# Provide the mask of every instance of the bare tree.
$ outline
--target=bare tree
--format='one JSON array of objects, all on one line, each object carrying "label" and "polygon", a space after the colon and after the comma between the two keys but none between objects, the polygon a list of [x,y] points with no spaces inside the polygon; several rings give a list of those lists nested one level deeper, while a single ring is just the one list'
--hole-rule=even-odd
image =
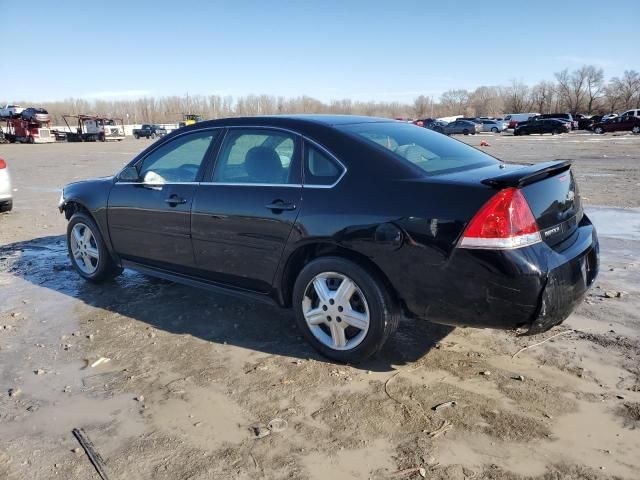
[{"label": "bare tree", "polygon": [[562,101],[562,105],[568,109],[571,113],[576,113],[582,109],[586,92],[587,78],[589,74],[589,67],[585,66],[570,73],[567,68],[555,74],[558,84],[558,90]]},{"label": "bare tree", "polygon": [[423,95],[421,95],[414,99],[414,112],[417,118],[423,118],[427,115],[427,111],[429,107],[429,98]]},{"label": "bare tree", "polygon": [[595,104],[605,93],[604,72],[602,68],[599,69],[594,66],[586,66],[586,84],[587,106],[587,114],[591,115],[593,111]]},{"label": "bare tree", "polygon": [[452,90],[449,90],[442,94],[440,98],[440,103],[447,113],[455,115],[465,114],[470,100],[470,95],[468,91],[464,89],[456,89]]},{"label": "bare tree", "polygon": [[611,79],[610,85],[611,89],[617,92],[619,101],[621,104],[621,108],[625,109],[637,107],[640,107],[640,74],[633,70],[626,70],[621,78],[615,77]]},{"label": "bare tree", "polygon": [[532,106],[538,113],[550,113],[554,106],[553,104],[556,90],[555,86],[552,82],[546,81],[541,81],[531,89],[530,96]]},{"label": "bare tree", "polygon": [[513,79],[510,86],[507,88],[506,92],[505,106],[510,113],[520,113],[525,112],[530,109],[529,88],[524,82]]}]

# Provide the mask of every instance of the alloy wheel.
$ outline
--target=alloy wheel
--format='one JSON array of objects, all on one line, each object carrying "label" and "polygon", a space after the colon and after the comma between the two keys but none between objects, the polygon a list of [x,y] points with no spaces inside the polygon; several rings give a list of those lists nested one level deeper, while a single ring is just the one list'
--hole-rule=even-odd
[{"label": "alloy wheel", "polygon": [[73,227],[70,237],[71,250],[76,266],[84,273],[90,275],[97,271],[99,260],[99,251],[94,234],[86,224],[82,223],[76,223]]},{"label": "alloy wheel", "polygon": [[302,303],[302,310],[307,326],[316,339],[329,348],[336,350],[350,350],[358,346],[364,339],[369,329],[370,323],[370,312],[364,294],[355,281],[343,274],[335,272],[324,272],[315,276],[306,287]]}]

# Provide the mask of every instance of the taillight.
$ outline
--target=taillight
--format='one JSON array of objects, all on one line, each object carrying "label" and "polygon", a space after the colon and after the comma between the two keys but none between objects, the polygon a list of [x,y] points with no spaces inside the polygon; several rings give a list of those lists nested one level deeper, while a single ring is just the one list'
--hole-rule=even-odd
[{"label": "taillight", "polygon": [[541,242],[541,236],[537,223],[529,206],[521,191],[515,188],[508,188],[498,192],[477,212],[468,225],[461,240],[460,247],[465,248],[490,249],[509,249],[518,248]]},{"label": "taillight", "polygon": [[6,164],[5,160],[4,160],[0,158],[0,169],[4,169],[6,168]]}]

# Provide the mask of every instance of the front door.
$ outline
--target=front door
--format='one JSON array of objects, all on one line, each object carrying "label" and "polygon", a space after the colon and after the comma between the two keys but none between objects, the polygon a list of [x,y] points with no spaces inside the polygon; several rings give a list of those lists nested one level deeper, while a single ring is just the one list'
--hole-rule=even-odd
[{"label": "front door", "polygon": [[206,160],[219,130],[208,129],[183,134],[163,143],[136,164],[139,174],[139,182],[117,181],[110,194],[108,205],[108,220],[110,237],[115,250],[122,258],[154,266],[181,269],[193,268],[194,263],[190,232],[190,210]]},{"label": "front door", "polygon": [[284,248],[301,207],[302,195],[300,157],[300,140],[297,134],[277,129],[255,128],[231,128],[227,132],[220,148],[212,176],[200,186],[193,201],[191,230],[196,264],[202,276],[214,281],[254,291],[265,292],[269,291]]}]

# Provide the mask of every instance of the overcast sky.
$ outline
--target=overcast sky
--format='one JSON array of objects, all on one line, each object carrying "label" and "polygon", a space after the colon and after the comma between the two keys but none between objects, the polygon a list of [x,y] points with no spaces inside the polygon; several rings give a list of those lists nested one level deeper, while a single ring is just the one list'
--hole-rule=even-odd
[{"label": "overcast sky", "polygon": [[436,96],[448,89],[504,84],[515,78],[531,84],[553,77],[553,72],[590,63],[604,68],[606,77],[620,75],[626,69],[640,70],[640,0],[592,1],[457,1],[453,2],[405,1],[266,1],[101,1],[97,2],[0,0],[0,22],[4,45],[0,68],[6,74],[0,92],[0,100],[55,100],[69,97],[108,98],[194,94],[246,95],[251,93],[296,96],[305,94],[324,100],[341,98],[410,101],[419,94]]}]

